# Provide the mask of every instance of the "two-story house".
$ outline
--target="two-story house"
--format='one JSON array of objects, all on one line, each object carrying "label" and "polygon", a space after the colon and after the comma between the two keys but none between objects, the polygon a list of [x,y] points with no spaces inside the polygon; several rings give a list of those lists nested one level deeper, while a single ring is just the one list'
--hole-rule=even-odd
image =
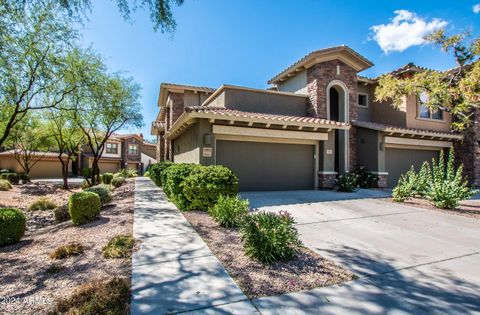
[{"label": "two-story house", "polygon": [[[99,163],[100,172],[110,172],[114,173],[126,168],[135,169],[139,174],[143,174],[146,170],[147,167],[156,161],[156,145],[151,143],[145,142],[142,134],[113,134],[106,143],[101,157]],[[92,156],[88,146],[83,146],[79,161],[82,169],[87,167],[91,167],[92,161]]]},{"label": "two-story house", "polygon": [[[372,62],[345,45],[312,52],[285,69],[268,81],[272,88],[264,90],[228,85],[223,85],[218,89],[166,83],[161,83],[158,104],[160,111],[152,125],[152,132],[158,139],[157,159],[198,163],[206,165],[220,164],[230,168],[239,176],[240,190],[277,190],[331,188],[337,175],[362,166],[379,175],[379,187],[393,187],[400,176],[413,165],[418,170],[423,161],[438,157],[439,152],[455,145],[462,149],[462,136],[451,131],[450,125],[452,118],[448,112],[431,112],[422,103],[428,95],[413,95],[405,98],[402,106],[395,108],[390,103],[378,103],[374,101],[374,92],[377,85],[377,80],[363,77],[357,74],[372,66]],[[393,72],[399,76],[422,70],[412,63]],[[478,182],[479,175],[478,166],[465,165],[469,175]]]}]

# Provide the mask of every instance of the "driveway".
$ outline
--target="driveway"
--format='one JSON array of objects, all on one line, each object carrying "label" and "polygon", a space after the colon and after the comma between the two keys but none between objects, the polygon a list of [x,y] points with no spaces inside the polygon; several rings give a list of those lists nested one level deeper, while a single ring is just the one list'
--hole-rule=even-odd
[{"label": "driveway", "polygon": [[322,191],[258,192],[242,193],[242,197],[249,199],[251,206],[260,210],[276,211],[287,210],[295,217],[301,238],[306,246],[358,275],[359,279],[342,285],[283,295],[278,297],[261,298],[253,301],[262,314],[278,314],[287,312],[297,314],[322,312],[326,314],[355,313],[361,314],[446,313],[451,314],[480,313],[480,221],[468,218],[393,203],[377,198],[386,196],[386,192],[371,190],[362,190],[353,194]]}]

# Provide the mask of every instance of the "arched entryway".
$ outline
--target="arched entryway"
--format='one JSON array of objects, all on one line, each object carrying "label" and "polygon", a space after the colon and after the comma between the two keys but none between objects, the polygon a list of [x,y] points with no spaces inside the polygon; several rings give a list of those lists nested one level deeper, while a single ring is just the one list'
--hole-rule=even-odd
[{"label": "arched entryway", "polygon": [[[349,120],[348,90],[343,82],[335,80],[330,83],[327,88],[327,118],[330,120],[342,122],[348,122]],[[335,171],[341,174],[348,172],[349,168],[348,161],[348,130],[337,130],[335,132],[335,143],[334,154],[335,162]]]}]

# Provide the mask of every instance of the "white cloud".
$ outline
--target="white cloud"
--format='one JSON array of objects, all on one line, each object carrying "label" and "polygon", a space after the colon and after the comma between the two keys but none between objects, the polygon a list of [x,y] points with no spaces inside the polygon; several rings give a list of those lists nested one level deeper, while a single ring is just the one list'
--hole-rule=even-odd
[{"label": "white cloud", "polygon": [[478,4],[477,4],[472,7],[473,11],[475,14],[480,13],[480,3]]},{"label": "white cloud", "polygon": [[395,51],[401,52],[412,46],[426,44],[424,37],[425,36],[433,31],[446,26],[449,22],[436,18],[432,19],[429,21],[407,10],[398,10],[393,12],[397,15],[392,19],[390,23],[372,26],[371,29],[374,33],[373,39],[377,42],[385,53],[389,53]]}]

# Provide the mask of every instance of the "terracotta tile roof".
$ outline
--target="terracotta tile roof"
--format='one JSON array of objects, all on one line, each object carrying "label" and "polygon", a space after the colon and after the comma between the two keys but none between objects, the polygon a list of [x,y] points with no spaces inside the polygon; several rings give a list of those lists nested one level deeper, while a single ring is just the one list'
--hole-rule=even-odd
[{"label": "terracotta tile roof", "polygon": [[363,128],[393,133],[413,135],[416,136],[423,136],[441,138],[446,138],[454,140],[459,140],[463,138],[462,135],[454,132],[444,132],[429,130],[400,127],[373,122],[355,120],[351,122],[353,126],[361,127]]},{"label": "terracotta tile roof", "polygon": [[[53,152],[49,151],[49,152],[36,151],[32,151],[31,154],[31,155],[35,156],[48,157],[53,157],[57,158],[58,156],[58,152]],[[12,149],[13,150],[9,150],[1,152],[0,151],[0,156],[11,156],[15,155],[15,151]],[[65,154],[62,154],[62,156],[65,156]]]},{"label": "terracotta tile roof", "polygon": [[202,86],[197,86],[181,84],[164,82],[162,84],[161,82],[161,87],[168,87],[172,88],[176,87],[181,89],[194,90],[203,90],[209,92],[213,92],[217,89],[214,88]]},{"label": "terracotta tile roof", "polygon": [[251,118],[255,119],[272,121],[276,121],[280,124],[287,123],[306,123],[324,125],[330,125],[333,127],[348,126],[349,124],[341,122],[333,121],[319,118],[304,116],[297,116],[283,115],[241,111],[232,109],[228,109],[223,107],[203,106],[193,106],[191,107],[186,107],[185,110],[186,113],[197,112],[221,116],[228,120],[231,118]]}]

